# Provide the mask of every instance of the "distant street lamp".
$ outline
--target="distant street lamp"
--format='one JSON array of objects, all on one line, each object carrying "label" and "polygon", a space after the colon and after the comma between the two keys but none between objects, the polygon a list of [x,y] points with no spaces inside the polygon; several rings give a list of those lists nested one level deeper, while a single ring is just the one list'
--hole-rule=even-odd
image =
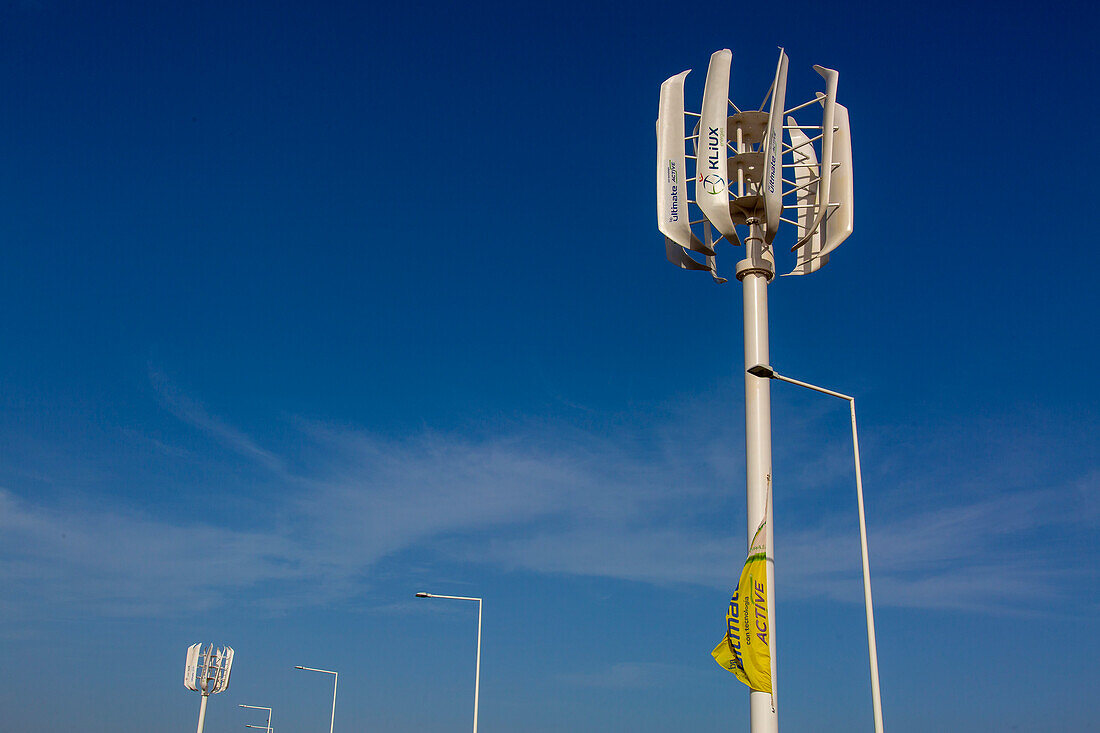
[{"label": "distant street lamp", "polygon": [[267,722],[266,726],[261,726],[246,724],[247,728],[263,729],[267,731],[267,733],[272,733],[271,719],[272,717],[272,708],[268,707],[256,706],[241,704],[239,704],[239,707],[243,708],[265,710],[267,711]]},{"label": "distant street lamp", "polygon": [[747,369],[748,373],[760,378],[775,379],[848,401],[850,406],[851,424],[853,442],[861,548],[865,608],[869,653],[874,721],[876,733],[882,733],[883,729],[875,629],[869,570],[869,563],[859,449],[854,397],[780,375],[772,367],[762,364],[757,364]]},{"label": "distant street lamp", "polygon": [[478,709],[480,662],[481,629],[482,613],[482,598],[449,596],[418,592],[415,597],[422,598],[433,598],[457,600],[470,601],[476,601],[478,605],[477,653],[476,651],[475,684],[474,710],[473,721],[473,733],[477,733],[478,727]]},{"label": "distant street lamp", "polygon": [[334,671],[313,668],[296,665],[295,668],[301,670],[332,674],[334,677],[333,700],[332,705],[332,713],[330,721],[330,733],[333,731],[336,701],[338,678],[338,673]]}]

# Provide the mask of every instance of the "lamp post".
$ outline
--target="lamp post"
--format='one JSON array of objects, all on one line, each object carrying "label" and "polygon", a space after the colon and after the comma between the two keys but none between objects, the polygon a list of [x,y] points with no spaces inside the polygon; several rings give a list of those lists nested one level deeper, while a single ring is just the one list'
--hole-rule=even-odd
[{"label": "lamp post", "polygon": [[267,711],[267,722],[266,726],[259,726],[248,724],[244,727],[250,728],[261,729],[267,730],[267,733],[272,733],[271,719],[272,717],[272,708],[268,707],[256,706],[241,704],[239,704],[239,707],[243,708],[265,710]]},{"label": "lamp post", "polygon": [[757,378],[778,380],[848,401],[850,408],[851,424],[854,454],[860,536],[865,607],[874,720],[876,733],[882,733],[883,729],[875,629],[869,570],[869,562],[859,448],[854,397],[781,375],[768,365],[759,363],[745,370]]},{"label": "lamp post", "polygon": [[477,733],[478,727],[478,709],[480,662],[481,628],[482,612],[482,598],[449,596],[418,592],[415,597],[422,598],[433,598],[468,601],[476,601],[478,605],[478,616],[477,647],[475,673],[475,689],[473,722],[473,733]]},{"label": "lamp post", "polygon": [[338,677],[338,673],[335,671],[326,670],[296,665],[295,668],[300,670],[324,673],[333,675],[334,677],[333,699],[332,706],[332,713],[330,721],[330,733],[333,731],[335,711]]}]

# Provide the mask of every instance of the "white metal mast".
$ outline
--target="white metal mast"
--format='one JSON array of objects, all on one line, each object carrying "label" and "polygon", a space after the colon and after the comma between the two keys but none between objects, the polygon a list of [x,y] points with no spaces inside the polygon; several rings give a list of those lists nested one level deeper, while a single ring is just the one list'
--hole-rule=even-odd
[{"label": "white metal mast", "polygon": [[[772,475],[770,381],[756,378],[745,372],[745,387],[747,538],[750,543],[757,527],[767,518],[765,530],[767,561],[767,605],[772,610],[769,620],[769,645],[771,649],[772,693],[750,691],[751,733],[778,733],[777,708],[773,703],[777,696],[775,607],[774,596],[773,513],[770,487]],[[769,364],[769,346],[767,284],[774,276],[774,265],[764,250],[764,241],[759,223],[750,221],[750,232],[745,242],[748,257],[737,264],[736,275],[742,284],[744,332],[744,356],[746,368],[755,364]]]},{"label": "white metal mast", "polygon": [[[716,244],[745,245],[745,255],[734,272],[742,284],[744,329],[747,533],[750,545],[757,528],[765,522],[767,631],[766,642],[771,667],[770,694],[750,686],[750,733],[777,733],[777,690],[770,400],[770,382],[748,373],[749,368],[769,364],[767,285],[776,273],[773,245],[781,220],[797,226],[797,265],[788,275],[811,274],[828,262],[828,255],[852,233],[853,209],[851,141],[847,110],[836,102],[838,72],[815,65],[826,87],[807,103],[785,108],[788,58],[781,48],[774,81],[759,111],[743,111],[728,100],[731,52],[725,48],[711,55],[700,114],[684,111],[685,70],[662,83],[657,128],[657,217],[669,261],[683,269],[708,271],[718,284],[726,282],[718,273]],[[872,681],[876,730],[882,731],[868,577],[865,573],[871,646]],[[800,125],[788,114],[811,107],[821,109],[821,124]],[[685,134],[685,114],[698,118],[694,133]],[[797,222],[781,217],[786,210],[796,212]],[[740,225],[749,228],[743,241],[736,229]],[[685,153],[685,142],[694,145],[694,156]],[[688,175],[687,159],[694,159],[693,175]],[[702,215],[693,218],[689,205],[694,205]],[[783,176],[787,168],[793,181]],[[770,111],[763,111],[770,97]],[[786,129],[790,142],[782,140]]]}]

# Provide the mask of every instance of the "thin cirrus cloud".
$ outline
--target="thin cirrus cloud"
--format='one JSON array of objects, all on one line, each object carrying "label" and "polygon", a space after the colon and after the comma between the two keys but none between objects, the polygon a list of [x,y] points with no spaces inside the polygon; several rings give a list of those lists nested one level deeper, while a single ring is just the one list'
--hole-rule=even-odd
[{"label": "thin cirrus cloud", "polygon": [[580,687],[621,690],[646,689],[666,685],[675,680],[682,680],[686,677],[702,679],[698,668],[685,666],[650,662],[618,662],[605,669],[592,672],[579,672],[558,675],[558,679],[567,684]]},{"label": "thin cirrus cloud", "polygon": [[[744,557],[744,538],[733,492],[723,489],[736,466],[709,442],[684,455],[676,416],[639,438],[636,429],[587,430],[557,425],[522,426],[481,437],[425,432],[399,440],[316,422],[296,421],[301,447],[293,462],[221,420],[152,371],[152,380],[166,409],[244,459],[268,484],[269,519],[246,531],[225,522],[190,523],[134,512],[79,506],[43,506],[0,489],[0,576],[10,600],[0,610],[9,619],[37,608],[62,606],[100,615],[161,615],[181,606],[213,608],[232,600],[276,609],[337,601],[352,594],[358,580],[382,559],[413,549],[486,565],[545,573],[608,577],[659,585],[691,585],[726,589]],[[871,539],[876,601],[884,605],[988,611],[1026,590],[1057,594],[1072,580],[1094,572],[1088,562],[1076,567],[1063,561],[1052,574],[1053,550],[1037,539],[1072,522],[1096,524],[1095,490],[1100,474],[1094,471],[1064,490],[1018,488],[973,501],[872,518]],[[787,526],[776,526],[779,581],[784,595],[859,603],[859,560],[853,509],[814,516],[788,515]],[[718,444],[735,438],[708,432]],[[1065,512],[1067,495],[1079,504]]]}]

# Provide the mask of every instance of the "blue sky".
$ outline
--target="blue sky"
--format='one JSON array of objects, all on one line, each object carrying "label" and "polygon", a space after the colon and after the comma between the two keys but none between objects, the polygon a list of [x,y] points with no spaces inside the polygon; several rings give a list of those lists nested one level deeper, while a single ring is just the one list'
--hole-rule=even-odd
[{"label": "blue sky", "polygon": [[[1085,7],[936,3],[907,7],[786,3],[749,8],[618,5],[105,3],[22,1],[0,10],[3,163],[0,167],[0,582],[3,728],[32,733],[78,728],[93,733],[191,729],[199,700],[180,684],[185,647],[199,640],[233,644],[238,654],[229,691],[211,701],[207,731],[234,731],[255,720],[236,704],[272,705],[279,731],[320,729],[328,719],[329,679],[292,670],[296,663],[341,671],[336,730],[464,730],[469,723],[476,614],[471,604],[413,599],[415,591],[486,597],[480,722],[483,731],[727,730],[747,727],[747,693],[710,659],[745,549],[740,288],[668,266],[653,221],[653,129],[660,81],[689,67],[688,101],[699,99],[710,52],[732,48],[734,101],[760,102],[783,44],[791,57],[788,100],[809,98],[815,62],[840,70],[839,99],[851,109],[857,203],[855,232],[821,272],[770,287],[772,363],[785,373],[858,396],[885,714],[889,730],[1097,731],[1098,575],[1097,345],[1091,193],[1095,10]],[[871,728],[848,423],[843,403],[773,385],[780,724],[789,731]]]}]

